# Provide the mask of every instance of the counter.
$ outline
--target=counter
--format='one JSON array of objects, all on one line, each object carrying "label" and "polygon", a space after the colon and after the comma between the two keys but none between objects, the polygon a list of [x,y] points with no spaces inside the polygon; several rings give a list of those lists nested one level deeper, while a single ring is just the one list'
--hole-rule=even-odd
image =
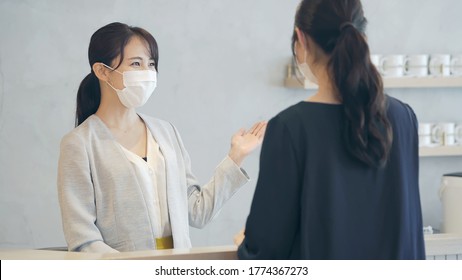
[{"label": "counter", "polygon": [[191,260],[208,260],[212,259],[225,260],[233,260],[237,259],[236,246],[220,246],[218,247],[200,247],[188,249],[177,249],[157,250],[141,251],[114,253],[106,253],[102,254],[96,253],[86,253],[50,250],[36,250],[32,249],[18,250],[0,250],[0,259],[3,260],[83,260],[114,260],[118,259],[131,260]]},{"label": "counter", "polygon": [[[236,246],[219,246],[217,247],[202,247],[187,249],[180,249],[158,250],[100,254],[96,253],[84,253],[50,250],[37,250],[31,249],[27,250],[0,250],[0,260],[12,260],[16,259],[25,260],[86,260],[114,260],[118,259],[133,260],[207,260],[215,259],[222,260],[233,260],[237,259],[236,250]],[[445,259],[458,260],[462,260],[462,234],[433,234],[431,235],[425,235],[425,242],[427,259],[436,260]]]}]

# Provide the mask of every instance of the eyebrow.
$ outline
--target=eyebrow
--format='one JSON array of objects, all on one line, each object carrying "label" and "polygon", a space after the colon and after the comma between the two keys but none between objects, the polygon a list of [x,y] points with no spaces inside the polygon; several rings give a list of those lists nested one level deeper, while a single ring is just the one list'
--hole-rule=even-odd
[{"label": "eyebrow", "polygon": [[[141,57],[132,57],[127,59],[131,60],[143,60],[143,58]],[[152,58],[148,59],[151,60],[155,60]]]}]

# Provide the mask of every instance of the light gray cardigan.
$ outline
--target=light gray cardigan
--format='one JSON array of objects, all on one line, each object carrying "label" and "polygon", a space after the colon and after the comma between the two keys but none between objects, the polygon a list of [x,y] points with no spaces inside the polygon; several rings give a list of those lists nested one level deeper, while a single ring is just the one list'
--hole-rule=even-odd
[{"label": "light gray cardigan", "polygon": [[[96,115],[92,115],[79,126],[63,137],[61,144],[58,172],[58,191],[65,237],[70,251],[105,252],[145,250],[155,249],[155,240],[151,224],[156,223],[157,217],[152,216],[152,198],[148,197],[138,182],[131,164],[107,127]],[[170,123],[146,116],[140,115],[157,142],[165,159],[166,168],[167,196],[172,233],[175,248],[190,248],[189,225],[200,228],[209,222],[217,213],[223,204],[243,185],[250,179],[228,156],[219,164],[211,180],[201,188],[191,170],[190,158],[175,127]]]}]

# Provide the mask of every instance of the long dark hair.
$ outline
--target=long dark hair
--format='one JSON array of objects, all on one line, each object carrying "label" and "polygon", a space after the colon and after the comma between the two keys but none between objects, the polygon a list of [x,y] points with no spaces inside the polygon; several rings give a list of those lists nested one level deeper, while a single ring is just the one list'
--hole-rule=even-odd
[{"label": "long dark hair", "polygon": [[[158,62],[159,58],[157,42],[151,34],[142,28],[129,26],[118,22],[113,22],[99,29],[92,35],[88,51],[88,57],[91,68],[95,62],[103,63],[110,66],[114,60],[120,55],[120,59],[116,68],[120,66],[124,58],[124,48],[133,36],[138,36],[147,42],[151,56],[154,60],[156,70],[158,71]],[[88,117],[96,112],[100,104],[101,96],[99,81],[92,68],[91,72],[84,78],[79,87],[77,95],[77,104],[75,122],[75,126],[81,125]]]},{"label": "long dark hair", "polygon": [[[344,120],[343,133],[344,141],[349,153],[360,161],[370,166],[382,166],[386,163],[392,144],[392,129],[386,114],[387,108],[381,76],[371,61],[369,48],[365,35],[367,21],[364,15],[360,0],[303,0],[300,4],[295,19],[295,27],[299,28],[304,34],[309,36],[330,58],[327,65],[329,75],[342,100]],[[295,31],[292,40],[292,50],[298,38]]]}]

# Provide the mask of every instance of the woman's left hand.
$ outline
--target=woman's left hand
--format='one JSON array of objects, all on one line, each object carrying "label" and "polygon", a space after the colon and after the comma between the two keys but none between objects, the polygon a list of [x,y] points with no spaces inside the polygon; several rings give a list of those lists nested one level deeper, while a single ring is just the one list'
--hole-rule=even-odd
[{"label": "woman's left hand", "polygon": [[253,125],[253,127],[247,131],[244,129],[240,129],[237,133],[233,135],[231,142],[231,148],[229,152],[229,156],[236,164],[240,166],[244,158],[248,155],[259,146],[262,144],[267,124],[267,122],[258,122]]},{"label": "woman's left hand", "polygon": [[236,246],[240,246],[243,241],[245,237],[245,231],[244,229],[240,231],[234,236],[234,243]]}]

